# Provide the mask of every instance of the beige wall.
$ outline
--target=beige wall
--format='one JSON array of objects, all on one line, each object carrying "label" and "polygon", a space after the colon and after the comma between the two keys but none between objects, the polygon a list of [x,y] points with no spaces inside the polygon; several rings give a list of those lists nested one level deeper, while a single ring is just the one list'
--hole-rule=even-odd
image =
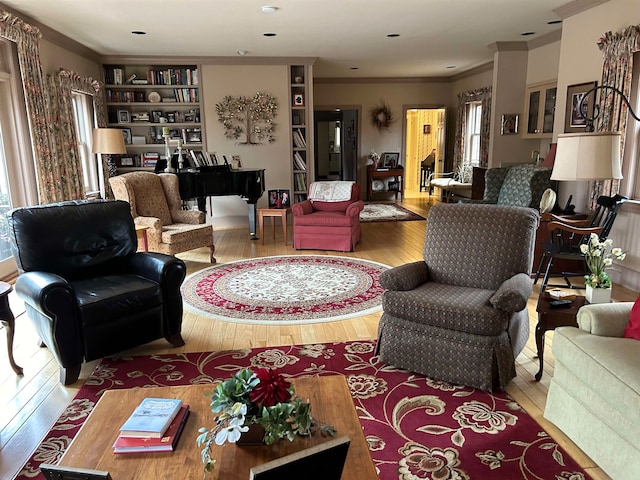
[{"label": "beige wall", "polygon": [[98,80],[102,80],[102,69],[100,64],[85,57],[78,55],[43,38],[40,43],[40,53],[43,72],[45,75],[54,73],[63,68],[74,71],[83,76],[87,76]]},{"label": "beige wall", "polygon": [[526,78],[526,85],[545,83],[557,80],[559,65],[561,44],[560,40],[537,48],[529,50],[528,55]]},{"label": "beige wall", "polygon": [[[290,118],[287,65],[260,66],[238,65],[201,65],[201,91],[206,147],[206,151],[240,156],[243,168],[265,168],[265,191],[271,189],[292,189],[292,175],[290,157],[291,138],[289,128]],[[276,142],[253,146],[237,145],[237,140],[225,139],[223,126],[218,120],[215,105],[226,96],[252,96],[259,91],[264,91],[278,98],[278,111],[276,119]],[[247,206],[245,201],[236,196],[213,198],[213,216],[212,220],[214,225],[248,225]],[[258,208],[267,207],[266,193],[258,202]]]},{"label": "beige wall", "polygon": [[[354,108],[361,107],[362,117],[359,122],[359,136],[358,183],[363,186],[364,192],[366,183],[366,161],[371,148],[379,154],[383,152],[401,152],[400,158],[404,159],[403,116],[404,108],[413,106],[420,107],[435,107],[449,105],[451,85],[447,82],[417,82],[413,81],[401,82],[376,83],[363,81],[362,83],[314,83],[314,106],[315,110],[321,110],[325,107],[348,105]],[[372,125],[369,119],[369,112],[371,108],[379,105],[382,99],[389,106],[395,120],[387,131],[379,132]]]},{"label": "beige wall", "polygon": [[[617,32],[631,25],[640,24],[640,11],[637,0],[613,0],[564,20],[561,44],[558,78],[558,90],[554,128],[554,138],[564,130],[564,107],[566,100],[567,85],[597,80],[600,85],[602,65],[602,56],[596,44],[599,37],[607,31]],[[627,257],[621,264],[617,264],[610,273],[614,281],[636,291],[640,291],[640,244],[637,240],[640,236],[640,207],[636,204],[627,204],[622,210],[617,219],[610,237],[614,240],[614,244],[628,251]],[[586,211],[587,189],[586,182],[561,182],[559,194],[561,205],[571,193],[577,211]]]}]

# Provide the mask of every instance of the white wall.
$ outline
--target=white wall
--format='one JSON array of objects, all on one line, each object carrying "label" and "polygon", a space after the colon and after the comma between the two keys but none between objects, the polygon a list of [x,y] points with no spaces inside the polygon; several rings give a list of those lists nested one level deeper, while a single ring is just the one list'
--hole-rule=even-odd
[{"label": "white wall", "polygon": [[[596,80],[600,83],[602,67],[602,55],[596,44],[599,37],[608,31],[617,32],[631,25],[640,24],[640,8],[637,0],[610,0],[610,1],[564,20],[561,44],[558,77],[558,90],[554,128],[554,138],[564,130],[564,110],[567,86]],[[623,263],[617,264],[611,274],[613,281],[636,291],[640,291],[640,244],[637,240],[640,236],[640,209],[637,205],[629,204],[624,207],[617,219],[610,237],[616,245],[628,251],[627,257]],[[561,182],[559,196],[561,205],[571,193],[577,211],[585,211],[587,196],[587,182]]]},{"label": "white wall", "polygon": [[[265,191],[272,189],[292,189],[292,174],[290,156],[291,135],[289,127],[290,121],[288,82],[288,65],[201,65],[201,89],[206,147],[206,151],[240,156],[243,168],[265,168]],[[251,96],[262,90],[278,98],[278,111],[275,121],[277,125],[275,134],[276,141],[270,144],[266,142],[261,145],[238,145],[238,140],[225,138],[223,125],[219,122],[215,106],[226,96]],[[224,225],[248,225],[247,203],[238,196],[212,197],[213,212],[211,220],[215,226]],[[258,201],[258,208],[267,207],[266,194]]]}]

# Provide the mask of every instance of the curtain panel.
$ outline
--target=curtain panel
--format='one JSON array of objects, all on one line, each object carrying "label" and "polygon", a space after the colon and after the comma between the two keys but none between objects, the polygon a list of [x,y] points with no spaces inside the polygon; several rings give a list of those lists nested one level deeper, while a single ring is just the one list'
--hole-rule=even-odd
[{"label": "curtain panel", "polygon": [[[616,33],[607,32],[598,40],[597,44],[603,55],[603,69],[600,85],[612,86],[621,90],[629,99],[631,91],[634,52],[640,51],[640,25],[634,25]],[[628,108],[619,95],[609,90],[600,90],[600,96],[598,104],[600,114],[597,119],[596,130],[606,132],[621,132],[621,158],[623,158],[624,144],[628,113]],[[596,208],[596,202],[599,195],[612,195],[618,192],[620,187],[620,180],[605,180],[592,183],[590,187],[590,205],[592,209]]]},{"label": "curtain panel", "polygon": [[479,163],[481,167],[488,167],[488,160],[490,129],[491,103],[492,87],[484,87],[479,89],[460,93],[458,96],[457,119],[455,135],[454,156],[453,171],[459,171],[460,166],[464,164],[465,135],[467,118],[467,104],[471,102],[481,102],[482,110],[480,128],[480,158]]},{"label": "curtain panel", "polygon": [[[51,123],[51,135],[55,161],[46,166],[47,171],[57,178],[58,182],[52,196],[58,201],[84,199],[86,195],[83,178],[81,159],[77,144],[77,134],[73,111],[72,96],[73,92],[78,92],[92,96],[97,125],[101,128],[106,126],[106,116],[103,95],[103,83],[88,77],[84,77],[75,72],[61,68],[55,75],[47,75],[47,82],[49,87],[52,122]],[[105,161],[102,165],[103,178],[108,178],[108,171]]]},{"label": "curtain panel", "polygon": [[40,203],[50,203],[50,192],[55,191],[55,183],[56,179],[51,177],[43,166],[50,164],[52,156],[49,128],[49,120],[45,79],[42,72],[39,51],[39,43],[41,36],[39,29],[6,11],[0,9],[0,35],[16,44],[23,86],[35,161]]}]

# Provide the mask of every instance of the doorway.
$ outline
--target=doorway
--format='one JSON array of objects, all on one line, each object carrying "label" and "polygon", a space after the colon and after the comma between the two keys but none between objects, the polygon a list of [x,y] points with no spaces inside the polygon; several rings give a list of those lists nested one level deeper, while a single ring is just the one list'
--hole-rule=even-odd
[{"label": "doorway", "polygon": [[405,106],[405,193],[420,195],[428,195],[428,188],[421,188],[421,164],[430,154],[434,153],[435,161],[433,171],[437,174],[443,173],[445,164],[446,120],[446,111],[444,106],[433,107]]},{"label": "doorway", "polygon": [[334,109],[332,110],[315,110],[314,115],[314,137],[315,181],[334,180],[357,181],[357,152],[358,110],[352,110]]}]

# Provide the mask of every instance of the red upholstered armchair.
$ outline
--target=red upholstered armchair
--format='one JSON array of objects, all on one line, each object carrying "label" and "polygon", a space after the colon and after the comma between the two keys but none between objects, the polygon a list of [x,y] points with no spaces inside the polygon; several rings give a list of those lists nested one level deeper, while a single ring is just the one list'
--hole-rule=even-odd
[{"label": "red upholstered armchair", "polygon": [[[309,189],[309,200],[292,205],[293,219],[293,245],[295,249],[313,249],[324,250],[353,251],[361,236],[359,216],[364,207],[364,203],[360,198],[361,192],[358,184],[350,182],[314,182]],[[339,200],[341,189],[343,193],[350,185],[351,193],[349,199]],[[348,190],[341,195],[348,197]],[[328,199],[332,201],[324,201],[319,198]]]}]

